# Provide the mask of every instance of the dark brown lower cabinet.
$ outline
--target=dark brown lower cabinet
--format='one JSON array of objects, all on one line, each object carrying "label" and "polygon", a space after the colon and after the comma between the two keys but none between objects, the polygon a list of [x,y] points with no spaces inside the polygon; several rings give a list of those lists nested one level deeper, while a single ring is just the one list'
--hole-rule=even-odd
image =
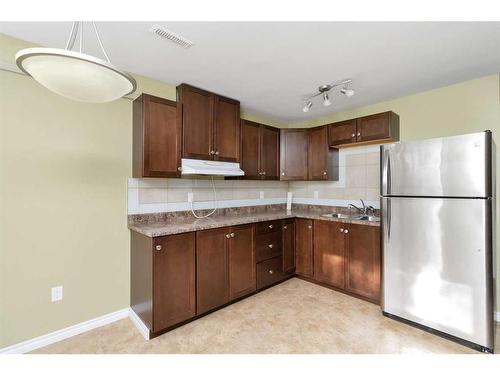
[{"label": "dark brown lower cabinet", "polygon": [[199,231],[197,233],[196,265],[197,281],[197,315],[209,311],[223,305],[233,299],[252,293],[256,289],[254,226],[251,224],[232,227],[228,227]]},{"label": "dark brown lower cabinet", "polygon": [[136,232],[131,232],[131,306],[133,310],[141,319],[151,332],[157,332],[193,317],[196,313],[195,264],[195,233],[186,233],[154,238],[148,237]]},{"label": "dark brown lower cabinet", "polygon": [[320,220],[315,220],[314,225],[314,278],[318,281],[323,282],[336,287],[341,288],[345,288],[345,280],[344,275],[345,271],[345,255],[344,232],[345,223]]},{"label": "dark brown lower cabinet", "polygon": [[380,231],[379,227],[355,224],[350,224],[348,233],[346,236],[348,245],[346,247],[347,251],[346,258],[346,290],[348,291],[373,300],[379,301],[380,297],[381,269],[381,260]]},{"label": "dark brown lower cabinet", "polygon": [[282,227],[282,240],[283,262],[283,272],[286,274],[291,274],[295,273],[295,218],[290,220],[284,220]]},{"label": "dark brown lower cabinet", "polygon": [[255,245],[255,230],[253,225],[241,225],[243,226],[232,227],[230,238],[228,241],[229,245],[228,250],[229,254],[228,258],[229,266],[229,299],[232,300],[254,292],[256,288]]},{"label": "dark brown lower cabinet", "polygon": [[230,228],[219,228],[195,232],[197,244],[196,250],[197,300],[197,315],[205,312],[224,304],[229,300],[227,284],[228,284],[228,264],[227,262],[226,235],[230,233]]},{"label": "dark brown lower cabinet", "polygon": [[312,277],[314,272],[313,263],[313,220],[298,218],[296,221],[296,234],[295,238],[296,254],[296,273],[308,277]]}]

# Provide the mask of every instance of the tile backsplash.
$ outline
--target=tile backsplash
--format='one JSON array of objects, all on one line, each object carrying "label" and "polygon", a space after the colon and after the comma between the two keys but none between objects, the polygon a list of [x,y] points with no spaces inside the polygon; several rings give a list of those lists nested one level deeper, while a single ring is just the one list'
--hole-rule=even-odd
[{"label": "tile backsplash", "polygon": [[[294,203],[345,206],[349,203],[359,204],[359,199],[364,199],[369,205],[379,208],[379,145],[368,146],[340,149],[339,154],[339,181],[299,181],[293,182],[279,181],[233,180],[214,179],[216,188],[218,207],[231,207],[286,203],[287,192],[292,191]],[[139,179],[128,178],[128,214],[189,210],[190,206],[187,201],[188,193],[193,193],[193,205],[195,209],[214,208],[212,183],[210,178],[183,178],[179,179],[147,178]]]}]

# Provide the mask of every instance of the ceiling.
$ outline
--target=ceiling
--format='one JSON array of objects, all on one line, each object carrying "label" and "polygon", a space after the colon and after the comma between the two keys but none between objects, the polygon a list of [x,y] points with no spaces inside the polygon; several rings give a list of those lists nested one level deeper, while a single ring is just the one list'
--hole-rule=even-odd
[{"label": "ceiling", "polygon": [[[175,85],[184,82],[240,100],[243,111],[263,115],[282,122],[295,122],[455,83],[500,72],[500,22],[487,23],[465,22],[410,23],[356,22],[301,23],[297,22],[246,23],[167,22],[98,22],[102,41],[113,63],[123,69]],[[64,48],[71,26],[71,22],[1,22],[0,32],[48,47]],[[334,100],[332,106],[323,108],[319,97],[309,113],[302,113],[302,97],[316,90],[317,86],[346,78],[352,78],[356,95],[350,98],[336,93],[329,97]],[[159,24],[193,41],[195,45],[187,50],[148,32],[152,24]],[[100,56],[96,42],[87,23],[84,51]]]}]

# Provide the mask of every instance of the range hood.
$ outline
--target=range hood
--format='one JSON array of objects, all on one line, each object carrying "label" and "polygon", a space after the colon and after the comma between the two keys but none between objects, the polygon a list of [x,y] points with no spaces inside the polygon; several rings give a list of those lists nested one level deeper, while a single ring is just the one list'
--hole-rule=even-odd
[{"label": "range hood", "polygon": [[208,175],[231,176],[244,176],[244,171],[240,169],[240,164],[236,163],[213,161],[204,160],[186,159],[181,159],[181,175]]}]

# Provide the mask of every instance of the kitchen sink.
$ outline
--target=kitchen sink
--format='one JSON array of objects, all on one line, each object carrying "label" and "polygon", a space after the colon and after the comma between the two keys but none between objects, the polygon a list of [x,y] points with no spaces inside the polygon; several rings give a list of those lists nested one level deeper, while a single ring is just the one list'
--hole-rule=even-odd
[{"label": "kitchen sink", "polygon": [[353,216],[352,219],[357,220],[367,221],[372,222],[378,222],[380,221],[380,217],[368,215],[360,215],[356,216]]},{"label": "kitchen sink", "polygon": [[330,214],[325,214],[321,216],[326,217],[333,218],[346,219],[351,219],[351,216],[349,215],[344,214],[340,213],[332,213]]}]

